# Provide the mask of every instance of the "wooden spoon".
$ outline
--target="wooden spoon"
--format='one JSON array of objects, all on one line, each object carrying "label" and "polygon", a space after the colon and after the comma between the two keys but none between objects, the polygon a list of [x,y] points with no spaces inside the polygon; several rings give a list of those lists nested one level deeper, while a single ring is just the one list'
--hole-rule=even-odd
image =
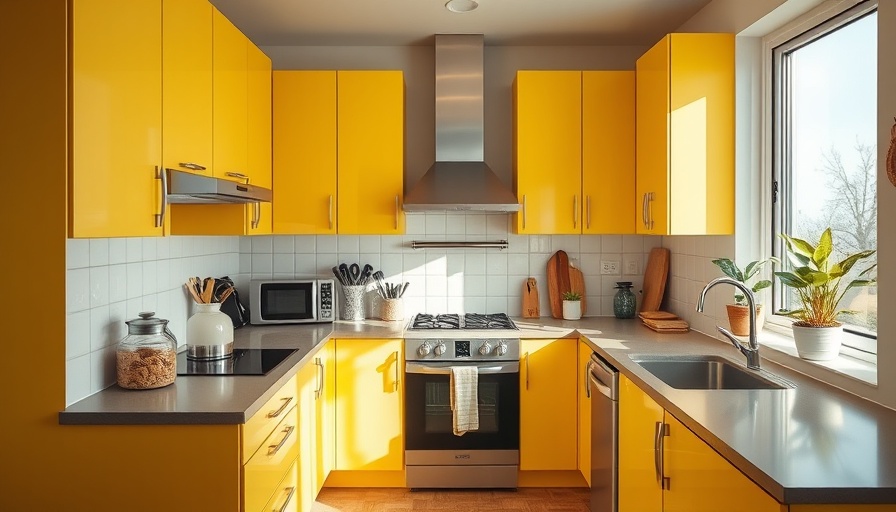
[{"label": "wooden spoon", "polygon": [[191,277],[191,280],[184,284],[185,287],[196,303],[201,303],[202,300],[196,290]]}]

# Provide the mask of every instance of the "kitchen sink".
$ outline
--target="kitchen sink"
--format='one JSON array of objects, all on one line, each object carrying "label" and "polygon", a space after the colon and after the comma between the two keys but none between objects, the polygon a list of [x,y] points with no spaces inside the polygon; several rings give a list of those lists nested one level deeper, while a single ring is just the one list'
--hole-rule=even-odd
[{"label": "kitchen sink", "polygon": [[652,374],[671,387],[678,389],[706,390],[787,389],[796,386],[763,370],[756,371],[747,369],[719,356],[656,356],[648,355],[638,356],[632,355],[631,359]]}]

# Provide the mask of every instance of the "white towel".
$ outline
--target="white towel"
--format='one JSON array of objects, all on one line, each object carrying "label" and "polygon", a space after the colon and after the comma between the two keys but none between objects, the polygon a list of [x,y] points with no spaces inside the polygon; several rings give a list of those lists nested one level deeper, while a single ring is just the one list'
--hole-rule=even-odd
[{"label": "white towel", "polygon": [[450,382],[450,402],[453,413],[453,433],[459,437],[468,431],[475,431],[479,428],[478,405],[478,369],[474,366],[452,366]]}]

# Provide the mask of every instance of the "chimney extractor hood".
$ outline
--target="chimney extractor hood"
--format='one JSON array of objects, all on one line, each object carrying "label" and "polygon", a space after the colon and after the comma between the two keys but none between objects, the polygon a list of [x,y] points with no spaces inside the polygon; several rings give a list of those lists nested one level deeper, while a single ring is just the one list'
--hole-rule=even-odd
[{"label": "chimney extractor hood", "polygon": [[190,173],[168,168],[170,169],[165,169],[167,181],[167,202],[174,204],[206,204],[272,202],[272,190],[254,185],[246,184],[224,179]]},{"label": "chimney extractor hood", "polygon": [[452,35],[440,34],[435,36],[435,114],[436,148],[435,163],[405,197],[403,209],[409,212],[459,210],[491,212],[515,212],[521,209],[515,194],[505,186],[484,161],[483,54],[483,35]]}]

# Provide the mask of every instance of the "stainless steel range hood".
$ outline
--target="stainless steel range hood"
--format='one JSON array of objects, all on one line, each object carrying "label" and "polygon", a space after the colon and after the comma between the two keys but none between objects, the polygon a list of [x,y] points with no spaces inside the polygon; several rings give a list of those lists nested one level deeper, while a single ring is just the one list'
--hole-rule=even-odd
[{"label": "stainless steel range hood", "polygon": [[167,182],[167,202],[174,204],[209,204],[270,202],[272,198],[272,190],[259,186],[185,172],[170,168],[165,170]]},{"label": "stainless steel range hood", "polygon": [[435,114],[436,148],[435,163],[405,197],[403,209],[409,212],[459,210],[491,212],[517,212],[521,207],[514,193],[505,186],[484,161],[484,121],[483,94],[484,44],[482,35],[440,35],[435,35]]}]

